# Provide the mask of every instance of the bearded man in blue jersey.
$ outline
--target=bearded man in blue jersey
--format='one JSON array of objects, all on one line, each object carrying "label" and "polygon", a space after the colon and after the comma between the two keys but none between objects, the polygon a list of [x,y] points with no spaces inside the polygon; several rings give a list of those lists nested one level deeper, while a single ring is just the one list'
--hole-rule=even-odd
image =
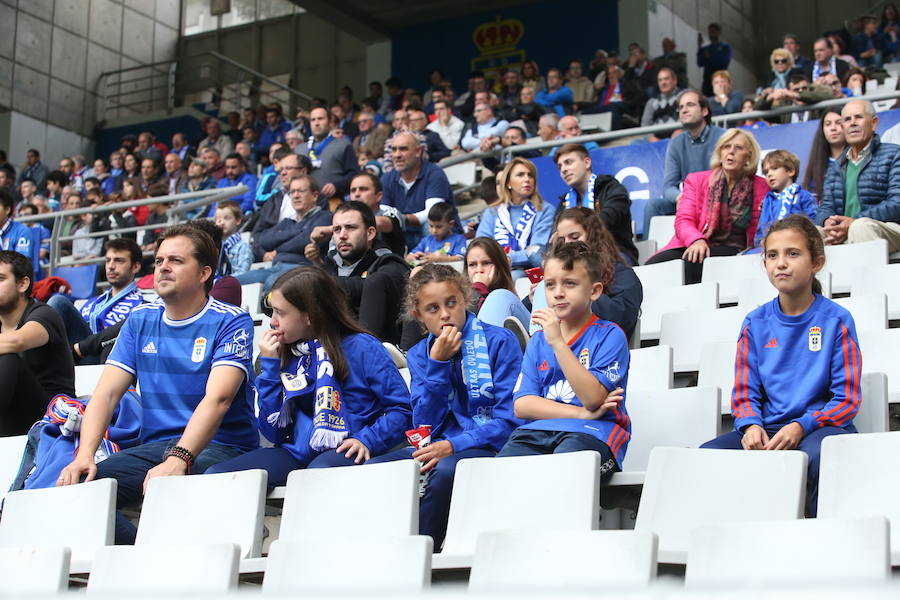
[{"label": "bearded man in blue jersey", "polygon": [[[138,502],[151,478],[201,473],[211,466],[234,457],[259,445],[253,414],[254,383],[251,362],[253,324],[247,312],[209,297],[219,254],[208,234],[188,225],[175,225],[162,233],[155,260],[155,289],[162,302],[142,305],[134,309],[121,331],[82,421],[79,446],[75,459],[62,471],[57,485],[67,485],[109,476],[118,480],[118,509]],[[95,453],[123,394],[136,382],[140,385],[143,413],[140,445],[119,452],[96,464]],[[119,513],[116,522],[116,543],[133,543],[136,529]]]}]

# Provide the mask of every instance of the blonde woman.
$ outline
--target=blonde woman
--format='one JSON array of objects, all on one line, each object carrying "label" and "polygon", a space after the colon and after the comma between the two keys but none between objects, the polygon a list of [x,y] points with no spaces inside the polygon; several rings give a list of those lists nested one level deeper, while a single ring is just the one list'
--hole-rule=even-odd
[{"label": "blonde woman", "polygon": [[787,82],[788,78],[795,67],[794,59],[791,53],[787,50],[783,48],[777,48],[770,54],[770,64],[772,68],[771,74],[761,87],[763,88],[762,93],[767,94],[776,89],[787,89]]},{"label": "blonde woman", "polygon": [[760,148],[753,135],[747,131],[733,128],[727,130],[718,140],[711,159],[711,170],[689,174],[684,181],[682,197],[676,212],[674,237],[661,251],[648,260],[648,264],[680,259],[684,261],[684,284],[700,283],[703,260],[710,256],[726,256],[735,255],[752,246],[758,223],[762,202],[768,191],[766,179],[755,175],[760,154]]},{"label": "blonde woman", "polygon": [[513,269],[526,269],[541,265],[542,250],[547,243],[553,224],[555,209],[544,202],[537,190],[537,172],[533,163],[521,157],[514,157],[497,176],[498,202],[484,210],[476,235],[495,239],[506,252]]}]

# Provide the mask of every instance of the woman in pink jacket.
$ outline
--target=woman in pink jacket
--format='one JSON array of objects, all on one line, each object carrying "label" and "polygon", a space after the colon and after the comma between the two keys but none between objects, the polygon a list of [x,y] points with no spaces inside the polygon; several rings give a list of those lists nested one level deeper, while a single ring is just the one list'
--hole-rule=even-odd
[{"label": "woman in pink jacket", "polygon": [[647,264],[684,259],[684,284],[698,283],[701,279],[703,260],[710,256],[728,256],[737,254],[751,247],[757,227],[762,202],[768,190],[766,179],[755,175],[760,155],[759,145],[749,131],[732,128],[726,131],[718,141],[711,159],[712,170],[688,174],[685,180],[675,219],[675,236],[662,250],[648,260]]}]

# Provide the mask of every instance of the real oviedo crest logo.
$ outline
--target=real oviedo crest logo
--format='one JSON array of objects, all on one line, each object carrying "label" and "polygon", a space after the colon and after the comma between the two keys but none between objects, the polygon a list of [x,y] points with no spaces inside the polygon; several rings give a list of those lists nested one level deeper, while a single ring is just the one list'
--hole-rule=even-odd
[{"label": "real oviedo crest logo", "polygon": [[822,344],[822,333],[821,328],[817,326],[812,326],[809,331],[808,343],[808,347],[810,351],[817,352],[821,350]]}]

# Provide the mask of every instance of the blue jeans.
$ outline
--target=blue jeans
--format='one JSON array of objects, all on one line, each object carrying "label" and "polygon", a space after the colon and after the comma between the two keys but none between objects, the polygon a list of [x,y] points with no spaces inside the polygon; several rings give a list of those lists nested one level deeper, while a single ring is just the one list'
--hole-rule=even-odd
[{"label": "blue jeans", "polygon": [[93,333],[80,312],[66,296],[61,294],[54,294],[47,302],[61,317],[66,329],[67,336],[70,346],[81,341]]},{"label": "blue jeans", "polygon": [[509,439],[497,455],[497,457],[526,456],[567,453],[588,450],[597,451],[601,456],[601,483],[607,482],[611,477],[613,473],[619,470],[618,464],[608,445],[599,439],[589,434],[577,432],[549,431],[524,429],[519,428],[513,431]]},{"label": "blue jeans", "polygon": [[[643,234],[643,238],[648,239],[651,218],[655,216],[668,216],[676,214],[676,206],[675,202],[659,198],[646,203],[644,209]],[[663,240],[664,244],[668,243],[668,240]]]},{"label": "blue jeans", "polygon": [[501,327],[505,318],[512,316],[517,318],[526,328],[529,324],[531,315],[522,302],[513,292],[505,289],[496,289],[486,297],[477,315],[482,322]]},{"label": "blue jeans", "polygon": [[266,269],[260,269],[250,270],[235,277],[242,285],[253,283],[263,283],[263,294],[266,294],[273,285],[280,275],[288,271],[301,265],[298,264],[283,262],[278,262]]},{"label": "blue jeans", "polygon": [[256,449],[229,460],[214,465],[207,469],[205,473],[221,473],[257,469],[262,469],[268,472],[267,485],[270,490],[276,487],[285,485],[289,475],[292,471],[305,468],[316,468],[350,466],[356,464],[353,459],[346,458],[343,453],[338,453],[332,450],[324,451],[317,456],[307,465],[296,458],[286,449],[282,447],[270,447]]},{"label": "blue jeans", "polygon": [[[106,478],[113,478],[117,480],[117,509],[137,504],[142,497],[144,480],[148,471],[163,462],[165,451],[178,443],[176,439],[145,443],[122,451],[97,464],[97,479]],[[192,468],[192,473],[203,473],[213,465],[231,459],[245,452],[238,448],[211,443],[198,455]],[[116,514],[115,544],[134,544],[136,529],[118,510]]]},{"label": "blue jeans", "polygon": [[[472,448],[451,455],[440,460],[433,470],[429,472],[424,495],[420,501],[419,534],[433,537],[435,552],[439,552],[445,538],[450,506],[451,496],[456,466],[459,461],[466,458],[491,457],[495,455],[494,451],[482,448]],[[399,460],[411,459],[414,450],[411,446],[371,459],[368,464],[388,462]]]},{"label": "blue jeans", "polygon": [[[807,518],[815,518],[817,511],[817,504],[818,482],[820,459],[821,443],[824,438],[833,435],[855,433],[855,430],[836,427],[824,427],[808,433],[800,442],[797,449],[808,454],[807,492],[806,513]],[[741,442],[743,435],[740,431],[732,431],[703,444],[700,448],[725,449],[732,449],[739,450],[743,449]],[[776,426],[764,428],[770,438],[782,428]]]}]

